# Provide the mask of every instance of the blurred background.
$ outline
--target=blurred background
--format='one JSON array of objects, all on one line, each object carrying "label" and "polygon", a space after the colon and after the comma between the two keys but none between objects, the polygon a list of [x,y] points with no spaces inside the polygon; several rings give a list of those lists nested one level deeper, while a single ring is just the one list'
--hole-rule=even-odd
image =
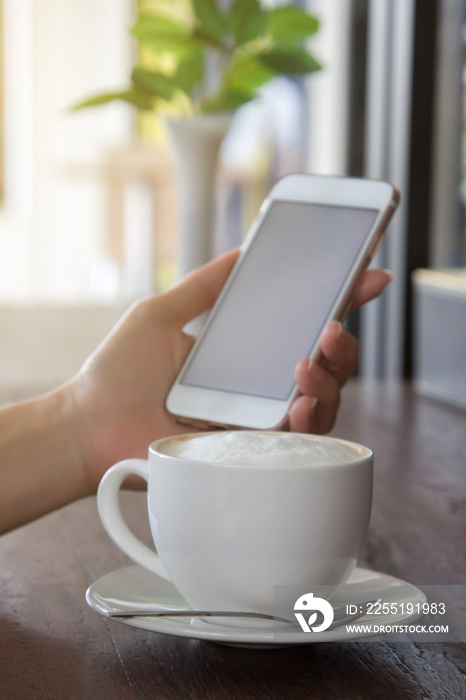
[{"label": "blurred background", "polygon": [[[70,375],[132,301],[169,286],[177,279],[177,197],[171,153],[163,126],[147,115],[142,118],[126,104],[113,103],[100,109],[71,113],[70,106],[90,95],[124,87],[139,49],[127,31],[140,12],[157,6],[157,0],[1,0],[0,114],[2,133],[0,160],[0,378],[4,401],[52,386]],[[410,376],[422,360],[412,354],[417,328],[413,302],[430,284],[412,285],[411,276],[415,269],[453,269],[456,281],[466,265],[464,162],[465,158],[465,0],[310,0],[304,5],[318,16],[322,25],[310,45],[325,68],[304,79],[278,79],[265,89],[260,99],[239,109],[221,151],[217,188],[216,252],[239,243],[273,182],[288,171],[303,171],[384,178],[396,183],[404,197],[376,263],[394,270],[395,280],[385,297],[350,319],[350,328],[362,339],[361,376],[394,378]],[[462,302],[462,282],[454,283],[455,300]]]}]

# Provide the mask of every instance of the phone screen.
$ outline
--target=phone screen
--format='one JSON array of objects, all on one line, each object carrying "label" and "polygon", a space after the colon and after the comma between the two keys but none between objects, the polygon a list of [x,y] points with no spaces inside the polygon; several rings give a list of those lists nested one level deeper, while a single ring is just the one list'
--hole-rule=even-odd
[{"label": "phone screen", "polygon": [[179,382],[185,385],[286,401],[294,387],[294,366],[300,358],[310,354],[338,296],[378,215],[378,210],[372,209],[282,201],[274,201],[255,236],[227,293],[209,319],[209,326],[185,368]]}]

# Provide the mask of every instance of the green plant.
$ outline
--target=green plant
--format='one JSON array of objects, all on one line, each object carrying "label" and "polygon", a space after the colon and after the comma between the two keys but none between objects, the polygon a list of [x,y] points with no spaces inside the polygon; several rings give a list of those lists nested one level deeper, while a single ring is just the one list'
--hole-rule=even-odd
[{"label": "green plant", "polygon": [[[234,0],[227,9],[222,9],[215,0],[190,0],[188,18],[183,22],[162,13],[141,15],[130,31],[144,50],[145,60],[134,68],[131,75],[131,85],[123,91],[98,95],[79,103],[74,109],[102,105],[114,100],[123,100],[142,110],[163,110],[175,105],[194,114],[230,111],[255,98],[260,87],[278,75],[303,75],[319,70],[321,65],[305,46],[306,40],[317,32],[319,25],[317,18],[299,7],[290,5],[269,9],[262,6],[258,0]],[[172,7],[181,0],[173,0]]]}]

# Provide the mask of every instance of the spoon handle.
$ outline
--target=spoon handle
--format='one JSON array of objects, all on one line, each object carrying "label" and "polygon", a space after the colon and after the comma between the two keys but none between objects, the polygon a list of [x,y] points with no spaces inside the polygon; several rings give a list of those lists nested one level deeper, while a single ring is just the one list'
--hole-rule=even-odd
[{"label": "spoon handle", "polygon": [[106,612],[108,617],[141,617],[145,616],[156,617],[239,617],[254,618],[272,620],[294,624],[295,621],[264,613],[233,611],[217,611],[185,610],[147,610],[127,609],[129,610],[111,611]]}]

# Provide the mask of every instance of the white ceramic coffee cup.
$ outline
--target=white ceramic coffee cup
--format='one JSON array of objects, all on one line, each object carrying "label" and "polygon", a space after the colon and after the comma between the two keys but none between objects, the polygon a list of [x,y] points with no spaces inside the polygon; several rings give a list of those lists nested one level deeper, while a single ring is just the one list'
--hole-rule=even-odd
[{"label": "white ceramic coffee cup", "polygon": [[[274,586],[294,586],[317,595],[324,589],[327,599],[347,580],[354,568],[367,531],[371,511],[373,454],[370,449],[352,442],[337,440],[354,451],[354,460],[319,466],[267,466],[266,457],[260,466],[240,467],[174,457],[164,453],[169,441],[196,438],[197,434],[163,439],[149,446],[149,460],[131,459],[118,463],[107,471],[100,484],[97,499],[99,514],[106,531],[120,549],[140,565],[173,583],[193,609],[251,611],[274,614]],[[152,535],[158,555],[136,538],[124,522],[118,504],[118,493],[123,481],[133,473],[148,481],[148,509]],[[306,440],[328,441],[334,438],[303,435]]]}]

